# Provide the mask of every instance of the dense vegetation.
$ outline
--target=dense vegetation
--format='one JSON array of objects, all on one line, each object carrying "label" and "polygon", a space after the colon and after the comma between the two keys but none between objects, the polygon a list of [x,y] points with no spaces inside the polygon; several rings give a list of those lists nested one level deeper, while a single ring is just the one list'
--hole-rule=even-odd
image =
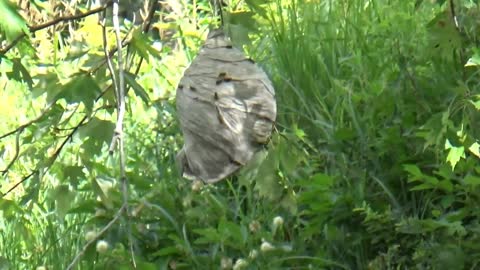
[{"label": "dense vegetation", "polygon": [[[477,0],[436,1],[326,0],[229,1],[222,20],[234,42],[266,69],[276,87],[279,113],[275,132],[267,148],[236,176],[215,185],[201,185],[179,178],[174,158],[182,140],[175,114],[175,86],[207,35],[209,25],[218,23],[209,1],[120,1],[120,25],[127,92],[127,109],[123,131],[125,159],[122,169],[121,152],[111,147],[117,118],[117,104],[112,75],[118,72],[116,36],[112,22],[111,3],[95,6],[88,0],[66,1],[0,1],[0,175],[0,269],[66,269],[79,254],[75,269],[308,269],[476,269],[480,267],[480,66],[480,7]],[[128,192],[124,191],[123,168],[128,182]]]}]

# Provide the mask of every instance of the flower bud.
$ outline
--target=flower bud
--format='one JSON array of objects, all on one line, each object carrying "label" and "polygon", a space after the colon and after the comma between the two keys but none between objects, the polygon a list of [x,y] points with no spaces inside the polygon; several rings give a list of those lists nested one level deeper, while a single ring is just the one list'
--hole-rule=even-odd
[{"label": "flower bud", "polygon": [[260,250],[263,252],[267,252],[275,250],[275,247],[270,243],[266,241],[264,241],[261,245]]},{"label": "flower bud", "polygon": [[248,262],[244,259],[241,258],[236,261],[234,267],[233,265],[233,270],[238,270],[246,268],[248,266]]},{"label": "flower bud", "polygon": [[255,249],[254,249],[250,251],[249,255],[249,259],[253,260],[257,258],[258,256],[258,251]]},{"label": "flower bud", "polygon": [[195,181],[193,182],[191,187],[192,191],[196,192],[200,191],[203,186],[203,182],[199,181]]},{"label": "flower bud", "polygon": [[249,230],[253,233],[255,233],[259,231],[261,227],[261,225],[257,220],[253,220],[255,221],[250,222],[249,226]]},{"label": "flower bud", "polygon": [[284,219],[280,216],[276,216],[273,220],[273,225],[275,229],[278,228],[282,227],[284,223]]},{"label": "flower bud", "polygon": [[97,234],[96,231],[92,230],[93,231],[88,231],[85,235],[85,239],[88,241],[90,241],[96,238]]},{"label": "flower bud", "polygon": [[108,242],[104,240],[100,240],[97,242],[96,249],[98,253],[104,253],[108,250],[109,246]]},{"label": "flower bud", "polygon": [[232,259],[227,257],[223,257],[221,260],[221,269],[231,269],[233,264],[233,263]]},{"label": "flower bud", "polygon": [[294,249],[293,248],[292,246],[288,244],[285,244],[281,246],[281,249],[285,252],[290,252]]}]

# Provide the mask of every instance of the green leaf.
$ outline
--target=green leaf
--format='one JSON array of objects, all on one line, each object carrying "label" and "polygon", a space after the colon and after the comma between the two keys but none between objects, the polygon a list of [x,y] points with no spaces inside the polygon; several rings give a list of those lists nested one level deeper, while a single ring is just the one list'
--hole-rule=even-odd
[{"label": "green leaf", "polygon": [[470,186],[475,187],[479,185],[480,185],[480,177],[471,175],[467,175],[463,180],[463,183]]},{"label": "green leaf", "polygon": [[0,270],[9,270],[10,268],[10,264],[9,262],[5,257],[1,256],[0,257]]},{"label": "green leaf", "polygon": [[77,186],[80,180],[82,180],[86,178],[85,174],[83,171],[84,167],[82,166],[64,166],[64,170],[63,168],[64,173],[64,177],[69,180],[70,180],[70,182],[73,186]]},{"label": "green leaf", "polygon": [[28,71],[22,63],[20,58],[13,58],[15,59],[11,59],[12,67],[12,68],[11,72],[8,72],[7,75],[10,78],[17,81],[24,82],[28,85],[29,89],[32,89],[33,85],[33,80]]},{"label": "green leaf", "polygon": [[52,102],[57,94],[61,91],[61,87],[58,76],[56,73],[51,72],[49,73],[36,75],[34,78],[37,82],[33,88],[32,91],[32,97],[35,98],[42,96],[45,93],[47,93],[47,100],[48,102]]},{"label": "green leaf", "polygon": [[113,186],[113,180],[102,179],[99,177],[95,178],[92,178],[92,187],[95,194],[99,196],[101,200],[101,201],[107,209],[112,209],[113,207],[113,203],[109,195],[110,188]]},{"label": "green leaf", "polygon": [[429,184],[431,183],[423,183],[418,185],[417,185],[410,189],[412,191],[416,191],[425,190],[434,189],[435,187],[436,186]]},{"label": "green leaf", "polygon": [[255,190],[258,191],[259,195],[268,199],[273,200],[280,198],[282,195],[283,187],[279,184],[280,179],[276,171],[278,168],[278,159],[273,152],[270,152],[264,161],[261,165],[255,178]]},{"label": "green leaf", "polygon": [[261,6],[264,4],[269,1],[261,0],[245,0],[245,1],[249,7],[259,15],[264,18],[267,18],[267,13],[265,8]]},{"label": "green leaf", "polygon": [[448,139],[447,138],[445,145],[445,149],[448,149],[449,151],[448,155],[447,156],[447,161],[451,164],[452,170],[454,169],[456,165],[460,160],[461,158],[465,158],[465,150],[464,146],[461,146],[457,147],[452,145]]},{"label": "green leaf", "polygon": [[133,33],[132,38],[130,42],[130,44],[134,50],[136,52],[143,58],[147,61],[149,61],[149,54],[158,59],[161,59],[161,55],[159,51],[152,46],[150,45],[154,43],[146,36],[146,35],[142,33],[141,29],[136,29]]},{"label": "green leaf", "polygon": [[162,248],[161,249],[151,254],[154,257],[163,257],[176,254],[180,254],[181,253],[176,247],[172,246],[168,247]]},{"label": "green leaf", "polygon": [[310,181],[312,181],[319,187],[323,187],[326,189],[330,188],[333,184],[334,183],[334,179],[330,176],[322,173],[317,173],[311,177]]},{"label": "green leaf", "polygon": [[14,201],[1,198],[0,199],[0,210],[4,218],[5,217],[6,219],[13,218],[14,218],[16,214],[21,214],[24,212],[22,208]]},{"label": "green leaf", "polygon": [[476,95],[474,96],[476,100],[474,101],[475,100],[470,100],[470,104],[471,102],[475,108],[476,109],[480,111],[480,95]]},{"label": "green leaf", "polygon": [[477,53],[472,56],[472,57],[468,59],[467,64],[466,62],[465,67],[474,66],[480,66],[480,54],[478,53]]},{"label": "green leaf", "polygon": [[88,74],[81,74],[76,76],[66,84],[61,87],[59,92],[49,99],[50,102],[55,100],[64,99],[67,103],[72,104],[79,103],[83,103],[88,112],[92,111],[95,100],[101,92],[101,90],[95,80]]},{"label": "green leaf", "polygon": [[98,204],[95,200],[91,199],[92,200],[85,200],[81,202],[75,206],[71,207],[69,211],[68,210],[68,214],[91,214],[95,212],[95,209]]},{"label": "green leaf", "polygon": [[8,1],[2,0],[0,3],[0,14],[2,15],[0,21],[0,31],[6,35],[8,41],[10,42],[15,39],[24,32],[28,33],[27,25],[25,21],[22,17],[16,10],[13,4]]},{"label": "green leaf", "polygon": [[461,38],[460,34],[455,25],[454,20],[450,16],[450,11],[444,11],[439,13],[427,24],[427,28],[431,44],[433,50],[441,50],[439,55],[443,57],[451,57],[451,51],[461,46]]},{"label": "green leaf", "polygon": [[135,79],[135,75],[131,73],[127,72],[124,73],[126,83],[131,86],[137,96],[140,97],[145,104],[148,105],[150,104],[150,99],[147,92],[145,90],[140,84],[139,85]]},{"label": "green leaf", "polygon": [[220,221],[219,225],[218,230],[220,237],[223,241],[228,240],[230,246],[239,248],[238,247],[241,245],[245,244],[246,240],[246,236],[242,233],[242,230],[240,226],[234,222],[228,221],[224,218],[223,217]]},{"label": "green leaf", "polygon": [[70,191],[69,186],[67,185],[58,185],[54,190],[52,194],[52,198],[55,200],[56,212],[59,218],[59,219],[63,221],[65,216],[70,209],[71,205],[74,200],[74,193]]},{"label": "green leaf", "polygon": [[449,179],[445,179],[440,181],[439,180],[438,186],[437,184],[438,188],[439,188],[449,193],[451,193],[453,190],[453,185]]},{"label": "green leaf", "polygon": [[422,178],[423,177],[423,173],[421,171],[418,167],[418,166],[411,164],[406,164],[404,165],[403,166],[404,170],[410,173],[413,178],[418,179]]},{"label": "green leaf", "polygon": [[115,128],[115,124],[109,121],[104,120],[94,117],[86,125],[79,128],[78,135],[81,138],[88,138],[82,145],[82,147],[87,153],[91,155],[95,155],[100,154],[104,145],[105,144],[109,145],[113,137],[113,133]]},{"label": "green leaf", "polygon": [[222,242],[223,240],[217,230],[213,228],[207,228],[203,229],[194,229],[193,232],[200,235],[202,236],[193,242],[196,244],[206,244]]}]

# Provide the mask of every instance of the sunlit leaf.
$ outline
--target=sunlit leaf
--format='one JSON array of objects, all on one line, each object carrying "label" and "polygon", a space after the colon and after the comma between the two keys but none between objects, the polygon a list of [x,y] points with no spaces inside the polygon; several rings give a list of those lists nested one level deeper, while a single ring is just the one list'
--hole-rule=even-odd
[{"label": "sunlit leaf", "polygon": [[478,54],[474,54],[471,58],[470,57],[465,65],[465,67],[474,66],[480,66],[480,54],[476,53]]},{"label": "sunlit leaf", "polygon": [[133,49],[142,57],[148,61],[149,59],[149,55],[151,55],[158,59],[162,58],[161,57],[160,52],[157,50],[152,46],[153,42],[146,37],[141,31],[141,29],[136,29],[133,33],[132,39],[130,43]]},{"label": "sunlit leaf", "polygon": [[74,197],[74,193],[70,191],[69,186],[65,184],[64,185],[60,185],[55,188],[52,194],[52,197],[55,201],[56,208],[56,212],[60,220],[63,220],[65,216],[70,209],[71,204],[73,201]]},{"label": "sunlit leaf", "polygon": [[17,58],[13,59],[9,59],[12,61],[12,71],[8,73],[7,74],[8,77],[15,80],[25,82],[29,87],[31,89],[33,85],[33,81],[28,71],[25,67],[21,62],[21,59]]},{"label": "sunlit leaf", "polygon": [[114,123],[94,117],[85,125],[79,128],[78,135],[81,138],[86,138],[82,146],[89,154],[94,155],[100,154],[104,145],[105,144],[109,145],[113,138],[113,134],[115,126]]},{"label": "sunlit leaf", "polygon": [[64,99],[67,103],[71,104],[78,103],[82,103],[88,111],[92,111],[95,100],[99,95],[101,91],[97,83],[90,75],[86,74],[80,74],[73,77],[68,83],[64,85],[60,88],[60,92],[56,94],[53,98],[53,100]]},{"label": "sunlit leaf", "polygon": [[464,146],[453,146],[447,138],[445,145],[445,149],[449,150],[448,151],[447,160],[451,165],[452,169],[454,169],[456,165],[460,160],[461,158],[465,158],[465,150]]},{"label": "sunlit leaf", "polygon": [[0,3],[0,14],[2,14],[0,21],[0,31],[4,32],[6,36],[8,41],[11,41],[18,37],[23,32],[27,33],[28,29],[26,23],[20,14],[16,10],[14,6],[8,1],[2,0]]},{"label": "sunlit leaf", "polygon": [[134,91],[135,94],[143,100],[146,105],[150,104],[150,99],[147,92],[145,90],[141,85],[137,83],[135,79],[135,75],[131,73],[127,72],[124,73],[125,77],[125,80],[128,85],[131,86]]},{"label": "sunlit leaf", "polygon": [[266,10],[262,5],[269,1],[261,0],[246,0],[247,5],[259,15],[262,17],[266,18],[267,16],[267,12]]},{"label": "sunlit leaf", "polygon": [[469,146],[468,150],[477,157],[480,158],[480,144],[476,142],[474,143],[473,144]]}]

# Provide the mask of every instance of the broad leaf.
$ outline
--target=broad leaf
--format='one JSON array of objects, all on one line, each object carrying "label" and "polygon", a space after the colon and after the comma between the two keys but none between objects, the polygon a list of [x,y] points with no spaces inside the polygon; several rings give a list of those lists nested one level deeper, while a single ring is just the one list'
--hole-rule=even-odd
[{"label": "broad leaf", "polygon": [[140,84],[139,85],[135,79],[135,75],[131,73],[127,72],[124,73],[125,77],[125,80],[128,85],[131,86],[134,91],[135,94],[143,100],[146,105],[149,105],[150,103],[150,99],[147,92],[145,90]]},{"label": "broad leaf", "polygon": [[89,112],[93,111],[93,107],[95,100],[99,95],[102,92],[97,83],[90,75],[86,74],[80,74],[74,77],[73,77],[71,81],[61,87],[60,92],[54,96],[53,100],[64,99],[67,103],[71,104],[78,103],[82,103]]}]

